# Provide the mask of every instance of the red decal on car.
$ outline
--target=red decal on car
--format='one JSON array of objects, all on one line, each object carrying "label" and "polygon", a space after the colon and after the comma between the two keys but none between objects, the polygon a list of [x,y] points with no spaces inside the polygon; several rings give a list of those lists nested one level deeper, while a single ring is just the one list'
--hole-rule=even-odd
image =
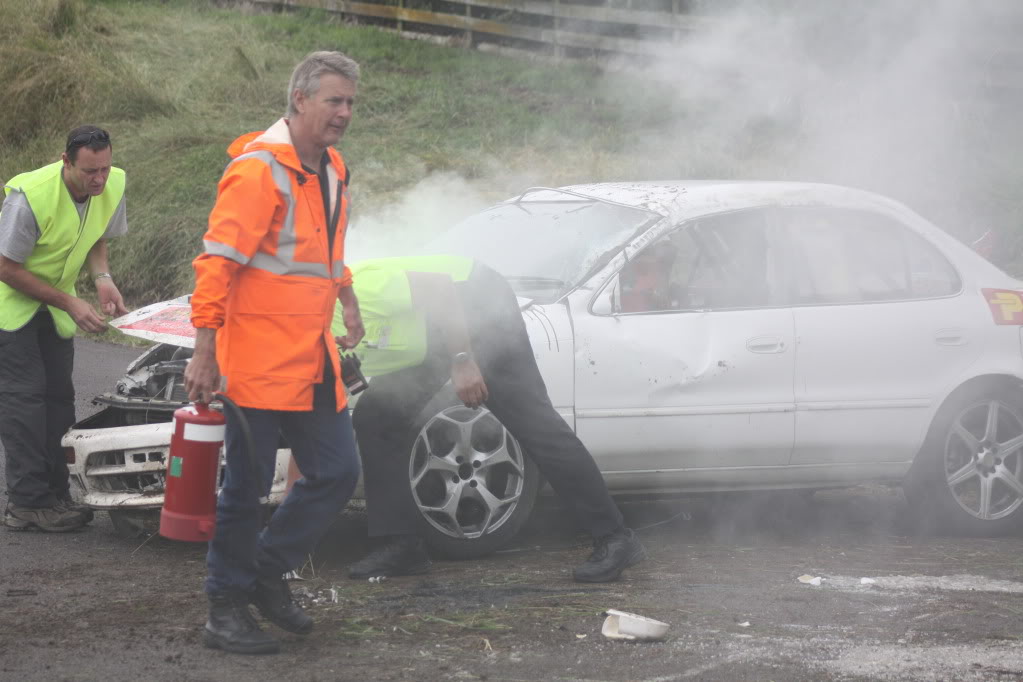
[{"label": "red decal on car", "polygon": [[1023,292],[1013,290],[995,289],[981,289],[989,305],[996,324],[1003,325],[1023,325]]}]

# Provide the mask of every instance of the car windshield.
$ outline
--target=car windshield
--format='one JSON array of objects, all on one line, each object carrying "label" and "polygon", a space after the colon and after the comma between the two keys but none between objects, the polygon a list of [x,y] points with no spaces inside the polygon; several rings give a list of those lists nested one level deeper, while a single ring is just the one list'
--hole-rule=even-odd
[{"label": "car windshield", "polygon": [[557,200],[549,200],[550,193],[546,191],[543,199],[523,200],[502,204],[467,218],[429,244],[431,250],[476,258],[507,277],[517,295],[543,302],[551,302],[573,288],[592,272],[603,265],[633,236],[658,216],[647,211],[566,194]]}]

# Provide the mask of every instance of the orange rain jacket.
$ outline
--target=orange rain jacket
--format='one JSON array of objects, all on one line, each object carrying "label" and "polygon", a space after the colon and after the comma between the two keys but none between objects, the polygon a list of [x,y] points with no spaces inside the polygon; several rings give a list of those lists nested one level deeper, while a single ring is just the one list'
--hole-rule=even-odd
[{"label": "orange rain jacket", "polygon": [[217,359],[221,373],[226,377],[226,395],[241,406],[274,410],[312,410],[314,384],[322,381],[325,355],[333,363],[338,412],[347,405],[337,353],[324,351],[337,348],[330,329],[339,290],[352,284],[351,272],[344,264],[344,239],[349,211],[346,169],[340,154],[330,147],[328,168],[332,212],[338,214],[333,253],[328,253],[327,223],[318,175],[305,173],[292,143],[286,120],[281,119],[266,131],[240,136],[227,150],[232,159],[218,184],[218,194],[204,237],[205,252],[192,261],[197,281],[191,300],[193,326],[217,329]]}]

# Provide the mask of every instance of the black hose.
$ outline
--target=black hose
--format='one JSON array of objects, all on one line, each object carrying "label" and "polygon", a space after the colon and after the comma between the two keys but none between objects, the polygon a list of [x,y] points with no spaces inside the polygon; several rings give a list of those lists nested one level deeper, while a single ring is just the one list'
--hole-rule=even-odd
[{"label": "black hose", "polygon": [[[233,417],[237,418],[239,424],[241,429],[254,478],[257,486],[262,486],[262,478],[261,463],[257,457],[254,442],[249,424],[242,409],[222,392],[215,392],[214,397],[220,400],[230,410]],[[268,500],[268,496],[259,496],[259,500],[260,504],[265,504]]]}]

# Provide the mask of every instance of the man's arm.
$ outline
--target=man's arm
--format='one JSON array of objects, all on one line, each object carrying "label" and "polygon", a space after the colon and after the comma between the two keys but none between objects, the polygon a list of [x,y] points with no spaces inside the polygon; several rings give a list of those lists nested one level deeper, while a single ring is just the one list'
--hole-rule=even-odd
[{"label": "man's arm", "polygon": [[114,283],[109,271],[106,241],[100,238],[90,250],[87,256],[87,264],[92,278],[96,287],[97,294],[102,312],[107,315],[123,315],[129,312],[124,304],[122,296]]},{"label": "man's arm", "polygon": [[185,388],[188,392],[189,400],[202,402],[207,404],[212,401],[214,393],[218,390],[220,381],[220,374],[216,356],[216,336],[217,330],[212,328],[197,328],[193,355],[186,367],[184,375]]},{"label": "man's arm", "polygon": [[454,283],[448,275],[440,273],[408,272],[413,308],[419,310],[439,327],[452,362],[451,374],[452,382],[458,396],[467,407],[476,408],[488,399],[488,389],[472,353],[467,324]]},{"label": "man's arm", "polygon": [[106,323],[97,311],[85,301],[65,293],[48,284],[26,269],[23,264],[0,254],[0,280],[29,297],[67,312],[79,328],[87,332],[102,333],[106,327]]},{"label": "man's arm", "polygon": [[216,356],[216,331],[223,326],[226,313],[226,301],[233,282],[240,268],[244,267],[256,252],[261,241],[269,230],[279,199],[270,169],[256,158],[232,163],[218,183],[217,199],[209,217],[207,230],[203,236],[204,252],[192,261],[196,283],[191,299],[191,321],[196,330],[196,340],[192,357],[185,369],[185,387],[192,401],[210,402],[221,385],[219,368]]},{"label": "man's arm", "polygon": [[353,288],[350,284],[339,289],[338,298],[342,306],[343,322],[348,333],[342,337],[335,337],[336,343],[345,350],[355,348],[364,336],[365,332],[357,299]]}]

